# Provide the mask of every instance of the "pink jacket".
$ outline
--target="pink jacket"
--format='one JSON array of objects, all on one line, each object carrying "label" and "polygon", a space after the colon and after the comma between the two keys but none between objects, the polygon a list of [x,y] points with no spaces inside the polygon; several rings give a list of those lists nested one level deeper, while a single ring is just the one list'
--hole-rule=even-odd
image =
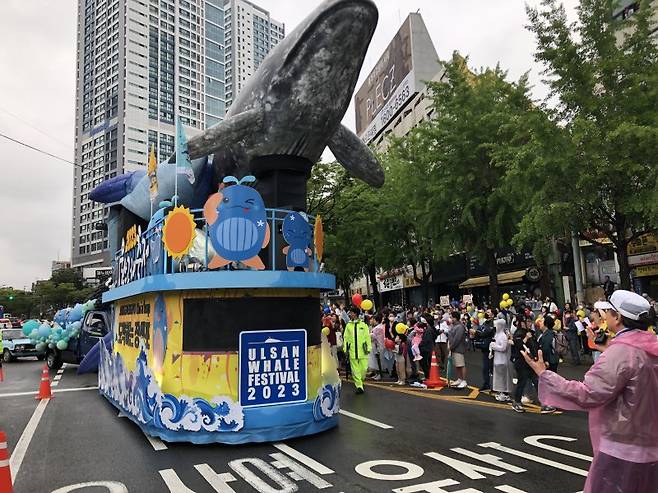
[{"label": "pink jacket", "polygon": [[650,332],[634,330],[622,334],[615,338],[587,373],[583,382],[569,381],[550,371],[543,372],[539,380],[539,398],[542,404],[569,410],[589,411],[590,435],[595,456],[600,452],[613,457],[636,463],[646,463],[658,461],[658,344],[658,338]]}]

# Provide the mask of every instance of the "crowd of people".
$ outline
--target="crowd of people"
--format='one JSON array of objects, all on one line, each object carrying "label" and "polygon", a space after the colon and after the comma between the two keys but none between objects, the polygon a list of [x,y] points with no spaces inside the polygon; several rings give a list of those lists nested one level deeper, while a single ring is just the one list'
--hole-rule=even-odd
[{"label": "crowd of people", "polygon": [[[524,298],[503,303],[497,308],[453,301],[450,306],[386,306],[376,311],[364,311],[355,306],[347,308],[343,304],[324,305],[322,324],[326,331],[332,354],[347,378],[353,378],[358,394],[364,393],[363,379],[370,378],[376,381],[387,380],[402,386],[425,387],[424,381],[430,374],[432,355],[436,355],[438,365],[452,388],[462,389],[468,387],[466,353],[472,351],[481,353],[482,371],[478,386],[481,391],[490,391],[498,401],[510,403],[513,410],[520,413],[525,412],[524,405],[532,401],[538,390],[537,376],[522,356],[526,351],[535,359],[541,349],[547,369],[557,373],[561,363],[567,361],[574,365],[589,365],[596,361],[600,353],[595,342],[606,337],[606,323],[593,305],[573,305],[566,303],[561,309],[550,297],[542,301],[531,298]],[[553,413],[556,408],[541,404],[541,413]]]}]

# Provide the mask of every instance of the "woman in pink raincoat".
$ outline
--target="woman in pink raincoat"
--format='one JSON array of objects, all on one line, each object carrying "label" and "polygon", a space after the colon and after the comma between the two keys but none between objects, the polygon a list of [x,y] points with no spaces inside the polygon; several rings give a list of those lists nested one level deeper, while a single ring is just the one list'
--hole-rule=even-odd
[{"label": "woman in pink raincoat", "polygon": [[656,312],[644,298],[630,291],[618,290],[613,293],[608,302],[596,302],[595,307],[607,323],[608,330],[617,335],[599,348],[604,352],[586,374],[583,382],[567,380],[547,369],[540,351],[536,362],[527,353],[523,356],[539,377],[539,398],[542,403],[567,410],[580,410],[589,412],[589,427],[594,456],[583,493],[641,493],[657,491],[658,487],[658,364],[658,338],[646,329],[655,322]]}]

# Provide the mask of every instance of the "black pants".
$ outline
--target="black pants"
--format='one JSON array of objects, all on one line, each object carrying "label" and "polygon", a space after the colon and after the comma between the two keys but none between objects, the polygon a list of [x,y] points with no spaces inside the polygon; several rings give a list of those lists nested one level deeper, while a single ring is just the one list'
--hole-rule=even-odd
[{"label": "black pants", "polygon": [[576,365],[580,365],[579,342],[578,336],[576,334],[572,334],[568,332],[567,335],[567,339],[569,347],[570,354],[572,359],[572,363]]},{"label": "black pants", "polygon": [[423,359],[419,361],[421,368],[425,375],[426,380],[430,377],[430,371],[432,352],[431,350],[421,350],[421,355]]},{"label": "black pants", "polygon": [[536,390],[538,391],[538,378],[534,371],[524,362],[522,363],[515,364],[515,370],[516,368],[518,382],[515,391],[514,401],[520,403],[523,395],[523,392],[527,383],[530,382],[534,385]]},{"label": "black pants", "polygon": [[488,356],[488,351],[486,352],[482,351],[482,378],[483,380],[482,389],[488,389],[492,387],[490,385],[492,372],[493,368],[492,369],[491,361]]}]

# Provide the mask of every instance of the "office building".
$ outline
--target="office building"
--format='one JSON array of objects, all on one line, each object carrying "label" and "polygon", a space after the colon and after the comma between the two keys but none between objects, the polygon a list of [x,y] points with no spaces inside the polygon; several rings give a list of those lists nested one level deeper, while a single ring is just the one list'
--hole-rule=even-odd
[{"label": "office building", "polygon": [[387,137],[392,134],[398,137],[404,136],[418,123],[432,116],[431,98],[427,97],[426,80],[438,81],[442,79],[444,71],[422,17],[419,13],[410,13],[364,82],[355,95],[356,133],[367,144],[373,144],[380,151],[384,151],[387,144]]},{"label": "office building", "polygon": [[74,268],[100,268],[109,266],[114,253],[108,251],[107,231],[98,228],[107,216],[107,207],[89,200],[89,192],[101,182],[119,174],[145,168],[151,146],[155,147],[159,161],[174,153],[175,120],[180,116],[188,137],[223,120],[231,98],[241,89],[241,84],[227,85],[228,68],[237,60],[237,74],[250,76],[271,47],[283,37],[283,25],[270,19],[269,13],[248,2],[219,0],[78,0],[75,154],[76,166],[73,185],[72,264]]},{"label": "office building", "polygon": [[226,56],[225,60],[226,72],[226,99],[228,107],[240,91],[248,78],[253,75],[258,67],[269,51],[283,39],[285,34],[285,25],[271,18],[269,12],[250,2],[243,0],[226,0],[224,5],[225,13]]}]

